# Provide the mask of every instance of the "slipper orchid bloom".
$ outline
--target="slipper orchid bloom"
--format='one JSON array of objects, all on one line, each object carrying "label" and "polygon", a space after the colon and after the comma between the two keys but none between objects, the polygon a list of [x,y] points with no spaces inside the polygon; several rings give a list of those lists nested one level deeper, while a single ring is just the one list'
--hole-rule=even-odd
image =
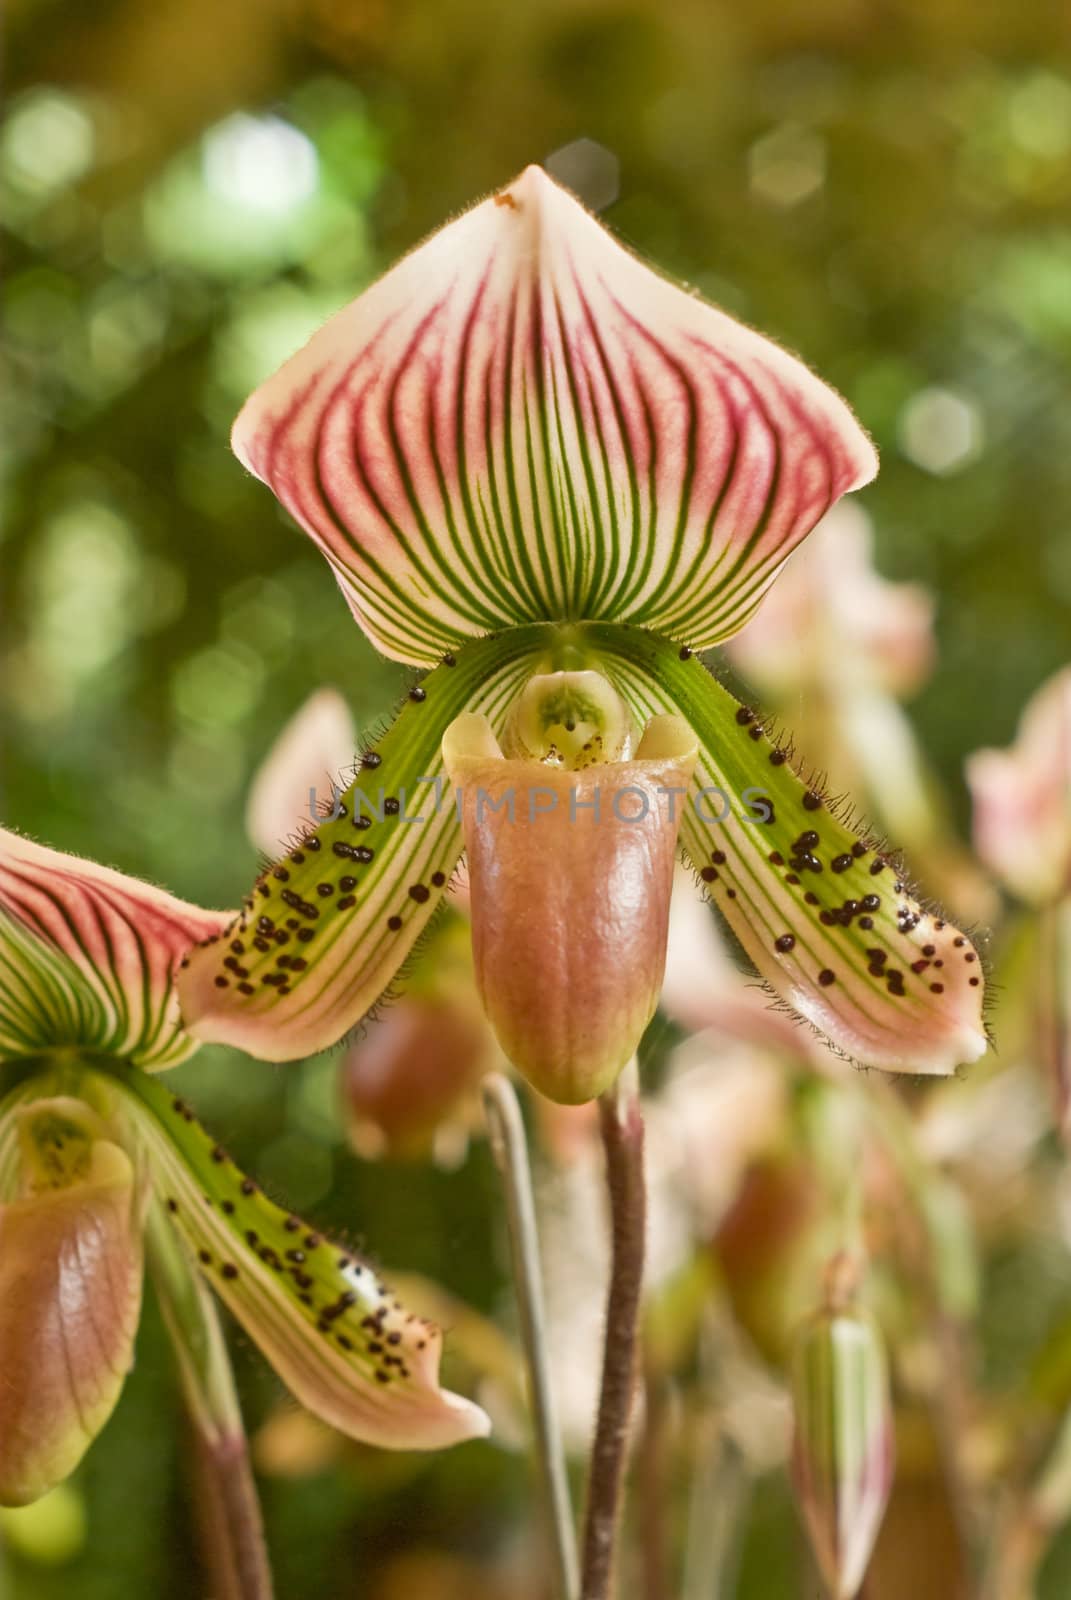
[{"label": "slipper orchid bloom", "polygon": [[187,905],[160,890],[0,830],[0,1065],[7,1079],[0,1114],[0,1504],[26,1504],[69,1474],[110,1415],[130,1366],[140,1313],[145,1229],[170,1225],[183,1249],[301,1402],[340,1430],[368,1442],[395,1448],[433,1448],[487,1431],[482,1411],[438,1387],[439,1331],[405,1314],[371,1268],[268,1200],[153,1074],[186,1058],[197,1046],[180,1023],[174,975],[194,942],[219,939],[230,916]]},{"label": "slipper orchid bloom", "polygon": [[761,723],[710,676],[694,653],[728,639],[750,618],[787,557],[838,498],[875,475],[876,454],[845,403],[788,353],[645,267],[537,167],[442,229],[340,313],[248,401],[235,424],[233,446],[323,551],[359,624],[379,650],[424,670],[389,731],[364,753],[339,815],[322,823],[258,880],[231,934],[244,945],[241,982],[221,962],[221,945],[196,952],[179,988],[185,1017],[197,1037],[233,1042],[266,1059],[289,1059],[334,1043],[380,997],[433,914],[464,848],[470,859],[474,944],[485,1003],[505,1046],[540,1089],[565,1102],[599,1093],[629,1057],[658,997],[673,857],[678,843],[761,975],[786,1003],[855,1059],[893,1070],[944,1074],[985,1051],[977,961],[964,936],[915,900],[892,862],[841,819]]},{"label": "slipper orchid bloom", "polygon": [[974,804],[974,842],[979,858],[1008,891],[1029,905],[1047,906],[1071,897],[1071,669],[1069,665],[1051,677],[1037,692],[1023,711],[1016,741],[1006,750],[985,749],[974,753],[967,762],[967,776]]}]

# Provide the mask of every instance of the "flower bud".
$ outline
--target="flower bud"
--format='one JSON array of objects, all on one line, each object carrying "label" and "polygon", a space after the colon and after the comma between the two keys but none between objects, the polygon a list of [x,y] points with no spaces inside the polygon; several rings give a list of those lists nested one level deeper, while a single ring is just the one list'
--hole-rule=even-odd
[{"label": "flower bud", "polygon": [[479,1118],[477,1084],[498,1058],[498,1049],[476,992],[467,923],[454,914],[438,925],[415,965],[404,991],[347,1050],[340,1071],[341,1102],[350,1141],[357,1153],[367,1159],[383,1156],[418,1160],[435,1147],[440,1130],[457,1129],[462,1149],[469,1126]]},{"label": "flower bud", "polygon": [[[893,1485],[894,1438],[887,1363],[882,1337],[873,1319],[852,1304],[841,1284],[832,1281],[826,1303],[801,1330],[792,1359],[792,1385],[795,1421],[792,1455],[792,1477],[796,1495],[818,1565],[835,1600],[852,1600],[862,1584]],[[831,1280],[840,1274],[845,1262],[842,1257],[832,1265]]]},{"label": "flower bud", "polygon": [[676,840],[697,750],[696,739],[682,718],[662,715],[651,720],[633,760],[599,764],[572,771],[531,760],[505,759],[486,718],[465,713],[450,726],[443,741],[444,763],[460,798],[470,878],[474,958],[480,994],[501,1046],[519,1071],[550,1098],[570,1105],[594,1098],[611,1085],[635,1049],[656,1008],[664,967]]}]

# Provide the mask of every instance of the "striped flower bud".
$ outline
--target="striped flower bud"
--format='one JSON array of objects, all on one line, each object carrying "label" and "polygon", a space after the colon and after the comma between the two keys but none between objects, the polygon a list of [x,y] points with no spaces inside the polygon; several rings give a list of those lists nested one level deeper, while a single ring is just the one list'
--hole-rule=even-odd
[{"label": "striped flower bud", "polygon": [[889,1498],[893,1479],[894,1441],[887,1360],[881,1333],[871,1317],[852,1303],[844,1257],[833,1262],[825,1305],[801,1328],[793,1355],[791,1379],[795,1421],[791,1468],[796,1497],[817,1563],[835,1600],[852,1600],[862,1584]]}]

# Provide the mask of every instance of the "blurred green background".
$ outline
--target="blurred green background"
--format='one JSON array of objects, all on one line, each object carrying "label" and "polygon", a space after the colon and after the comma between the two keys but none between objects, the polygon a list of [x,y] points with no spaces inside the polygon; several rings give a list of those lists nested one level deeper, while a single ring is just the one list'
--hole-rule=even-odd
[{"label": "blurred green background", "polygon": [[[395,256],[460,207],[533,161],[546,161],[641,252],[799,352],[847,396],[883,452],[882,476],[865,494],[884,572],[926,581],[939,593],[940,668],[913,708],[921,738],[965,818],[961,759],[979,744],[1007,742],[1027,694],[1071,652],[1071,10],[1054,0],[748,0],[223,0],[11,0],[0,170],[7,270],[3,293],[5,479],[0,564],[3,820],[54,846],[96,856],[208,904],[233,903],[255,868],[241,818],[249,777],[284,721],[317,685],[338,684],[366,723],[392,702],[402,676],[363,642],[322,561],[228,453],[228,425],[248,391]],[[345,1153],[333,1108],[333,1062],[287,1071],[211,1049],[178,1075],[215,1131],[271,1189],[367,1245],[394,1268],[430,1273],[479,1309],[496,1309],[506,1293],[495,1186],[482,1145],[457,1174],[363,1165]],[[426,1545],[479,1555],[501,1539],[531,1488],[522,1462],[490,1445],[402,1464],[354,1451],[344,1466],[266,1489],[280,1596],[454,1596],[446,1586],[376,1587],[394,1552]],[[55,1570],[17,1560],[17,1595],[169,1598],[198,1594],[170,1361],[150,1313],[122,1406],[81,1473],[90,1531],[82,1552]],[[794,1593],[799,1535],[781,1487],[758,1497],[739,1593],[747,1599]],[[243,1358],[242,1375],[254,1423],[277,1398],[260,1364]]]}]

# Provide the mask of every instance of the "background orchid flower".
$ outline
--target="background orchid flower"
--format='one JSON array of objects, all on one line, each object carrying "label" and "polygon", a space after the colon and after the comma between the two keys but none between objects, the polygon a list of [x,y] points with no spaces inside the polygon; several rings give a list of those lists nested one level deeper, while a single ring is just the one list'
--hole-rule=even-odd
[{"label": "background orchid flower", "polygon": [[1053,903],[1071,894],[1071,665],[1057,673],[1040,688],[1023,711],[1016,740],[1004,751],[989,749],[976,752],[967,763],[967,777],[974,803],[974,845],[984,864],[1009,892],[1032,906]]},{"label": "background orchid flower", "polygon": [[[753,712],[722,689],[693,655],[742,627],[785,560],[839,496],[874,476],[875,453],[845,404],[793,357],[643,266],[536,167],[440,231],[335,318],[250,399],[235,424],[234,446],[323,550],[361,627],[385,653],[431,671],[413,686],[392,728],[365,752],[340,816],[322,823],[258,880],[229,936],[241,958],[227,966],[218,947],[197,952],[180,986],[185,1017],[197,1037],[232,1041],[267,1059],[287,1059],[332,1043],[376,1001],[428,922],[462,851],[462,821],[443,780],[443,736],[461,714],[485,718],[490,739],[519,742],[534,760],[577,768],[596,758],[627,759],[651,717],[682,717],[697,741],[694,769],[675,820],[685,854],[763,978],[796,1010],[855,1058],[894,1070],[945,1073],[985,1051],[978,959],[967,938],[914,898],[897,867],[834,812]],[[578,954],[605,882],[585,873],[564,920],[533,895],[528,935],[542,951],[555,939]],[[567,1093],[592,1092],[634,1044],[635,1025],[601,1041],[601,1070]],[[561,716],[561,674],[598,674],[607,687]],[[628,880],[638,923],[667,890],[664,876]],[[561,739],[570,721],[590,731],[563,759]],[[560,979],[544,993],[548,1013],[567,1003]]]},{"label": "background orchid flower", "polygon": [[314,818],[330,810],[343,773],[352,769],[358,740],[353,718],[345,699],[336,689],[325,686],[312,693],[279,733],[251,781],[246,808],[246,830],[253,843],[269,857],[275,856],[286,840],[302,832]]},{"label": "background orchid flower", "polygon": [[110,1414],[130,1365],[140,1309],[144,1226],[169,1230],[301,1402],[337,1427],[365,1441],[401,1448],[443,1445],[485,1431],[486,1420],[476,1406],[438,1388],[439,1330],[407,1315],[369,1266],[269,1200],[200,1126],[185,1101],[168,1093],[151,1074],[182,1059],[197,1046],[181,1026],[174,989],[175,972],[194,940],[219,937],[229,915],[202,910],[118,873],[0,831],[0,1060],[8,1069],[8,1088],[0,1107],[0,1345],[5,1377],[0,1403],[0,1500],[19,1504],[38,1497],[71,1470]]},{"label": "background orchid flower", "polygon": [[1031,1040],[1046,1067],[1053,1092],[1057,1123],[1065,1142],[1071,1146],[1071,667],[1065,667],[1042,685],[1023,711],[1016,740],[1007,750],[980,750],[967,760],[967,777],[974,803],[973,824],[976,852],[1004,889],[1028,905],[1036,941],[1027,988],[1032,997]]}]

